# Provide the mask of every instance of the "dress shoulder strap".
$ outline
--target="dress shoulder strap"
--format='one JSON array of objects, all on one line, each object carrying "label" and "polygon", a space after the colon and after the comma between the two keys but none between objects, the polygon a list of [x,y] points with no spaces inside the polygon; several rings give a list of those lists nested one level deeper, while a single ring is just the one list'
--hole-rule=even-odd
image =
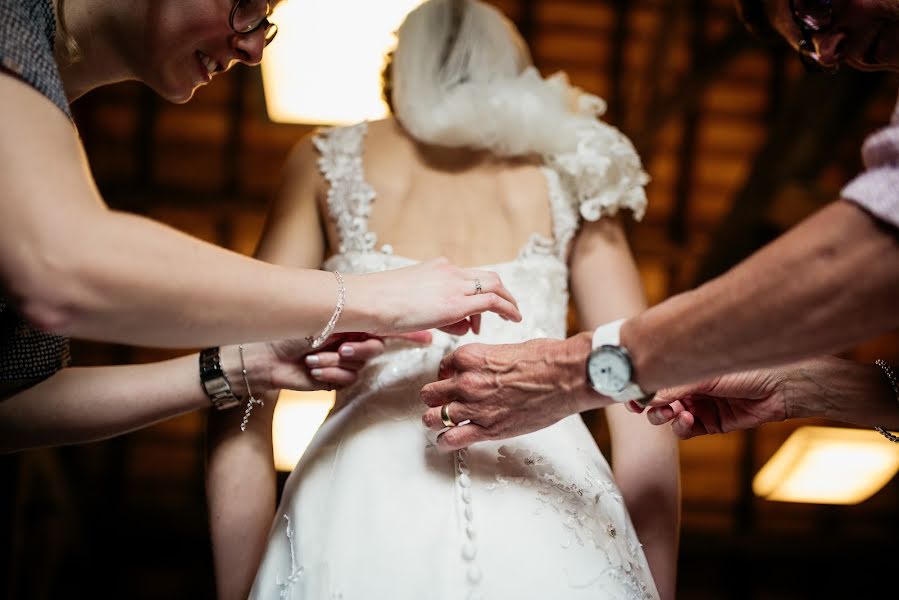
[{"label": "dress shoulder strap", "polygon": [[353,126],[324,129],[315,134],[313,143],[320,154],[318,163],[320,171],[328,183],[327,202],[329,215],[336,226],[340,241],[339,253],[373,251],[377,240],[376,235],[368,230],[368,220],[371,213],[371,205],[376,195],[374,189],[365,179],[363,164],[364,140],[368,130],[368,124],[364,122]]},{"label": "dress shoulder strap", "polygon": [[553,248],[554,253],[562,262],[567,262],[571,243],[580,226],[580,219],[571,192],[563,183],[558,173],[549,166],[544,166],[543,170],[548,186],[551,212],[554,247]]}]

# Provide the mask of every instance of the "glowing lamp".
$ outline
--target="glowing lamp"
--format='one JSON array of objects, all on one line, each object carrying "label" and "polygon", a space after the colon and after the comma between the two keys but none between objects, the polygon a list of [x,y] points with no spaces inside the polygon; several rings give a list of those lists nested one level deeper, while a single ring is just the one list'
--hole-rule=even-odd
[{"label": "glowing lamp", "polygon": [[280,471],[291,471],[297,463],[334,404],[335,393],[326,391],[301,393],[282,390],[274,416],[273,437],[275,466]]},{"label": "glowing lamp", "polygon": [[262,72],[268,116],[275,122],[343,125],[386,117],[388,110],[381,96],[381,75],[385,56],[395,44],[395,32],[407,14],[420,4],[422,0],[298,0],[279,4],[272,17],[280,32],[277,39],[264,53]]},{"label": "glowing lamp", "polygon": [[899,470],[899,447],[885,440],[876,431],[855,429],[805,426],[796,430],[777,451],[752,481],[755,495],[774,501],[852,505],[866,500],[886,485]]}]

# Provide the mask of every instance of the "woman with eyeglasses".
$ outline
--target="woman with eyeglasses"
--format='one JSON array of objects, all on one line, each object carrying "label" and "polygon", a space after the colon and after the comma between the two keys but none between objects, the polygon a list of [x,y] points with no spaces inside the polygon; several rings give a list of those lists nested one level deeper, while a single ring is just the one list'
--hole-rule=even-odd
[{"label": "woman with eyeglasses", "polygon": [[[494,311],[511,320],[521,319],[513,300],[497,278],[437,261],[392,273],[357,276],[265,264],[193,239],[145,218],[108,210],[95,188],[69,109],[69,102],[102,85],[128,80],[141,81],[172,102],[188,102],[196,89],[237,62],[256,66],[278,30],[270,20],[272,4],[261,0],[0,0],[0,285],[0,451],[92,440],[124,432],[183,412],[212,405],[222,409],[242,404],[274,385],[304,389],[337,385],[350,379],[363,360],[380,351],[380,340],[339,337],[349,331],[386,335],[444,326],[467,327],[484,311]],[[166,347],[226,346],[161,364],[100,369],[69,369],[66,336]],[[302,366],[302,358],[312,349],[306,338],[319,350],[342,350],[353,357],[313,375]],[[288,338],[297,341],[233,345]],[[475,281],[481,280],[484,293],[475,294]]]}]

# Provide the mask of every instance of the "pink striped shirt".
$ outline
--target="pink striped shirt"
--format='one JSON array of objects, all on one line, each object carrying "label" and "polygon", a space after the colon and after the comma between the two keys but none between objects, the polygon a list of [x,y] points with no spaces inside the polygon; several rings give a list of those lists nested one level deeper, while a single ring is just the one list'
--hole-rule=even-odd
[{"label": "pink striped shirt", "polygon": [[899,228],[899,103],[889,125],[869,136],[862,147],[862,156],[866,170],[849,183],[842,191],[842,198],[856,203],[880,219]]}]

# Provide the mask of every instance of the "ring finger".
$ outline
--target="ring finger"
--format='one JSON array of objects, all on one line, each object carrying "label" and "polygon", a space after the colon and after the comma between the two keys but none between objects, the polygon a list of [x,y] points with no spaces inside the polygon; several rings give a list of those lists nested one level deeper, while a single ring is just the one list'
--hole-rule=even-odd
[{"label": "ring finger", "polygon": [[473,269],[466,270],[466,278],[471,286],[468,295],[474,295],[488,293],[493,293],[503,298],[511,303],[518,309],[518,305],[513,295],[506,289],[498,275],[490,271],[486,271]]},{"label": "ring finger", "polygon": [[[470,423],[471,416],[468,412],[466,406],[462,403],[453,401],[446,405],[431,408],[426,411],[422,418],[424,425],[429,429],[436,431],[440,431],[450,427]],[[448,416],[453,425],[448,425],[444,420],[444,416]]]}]

